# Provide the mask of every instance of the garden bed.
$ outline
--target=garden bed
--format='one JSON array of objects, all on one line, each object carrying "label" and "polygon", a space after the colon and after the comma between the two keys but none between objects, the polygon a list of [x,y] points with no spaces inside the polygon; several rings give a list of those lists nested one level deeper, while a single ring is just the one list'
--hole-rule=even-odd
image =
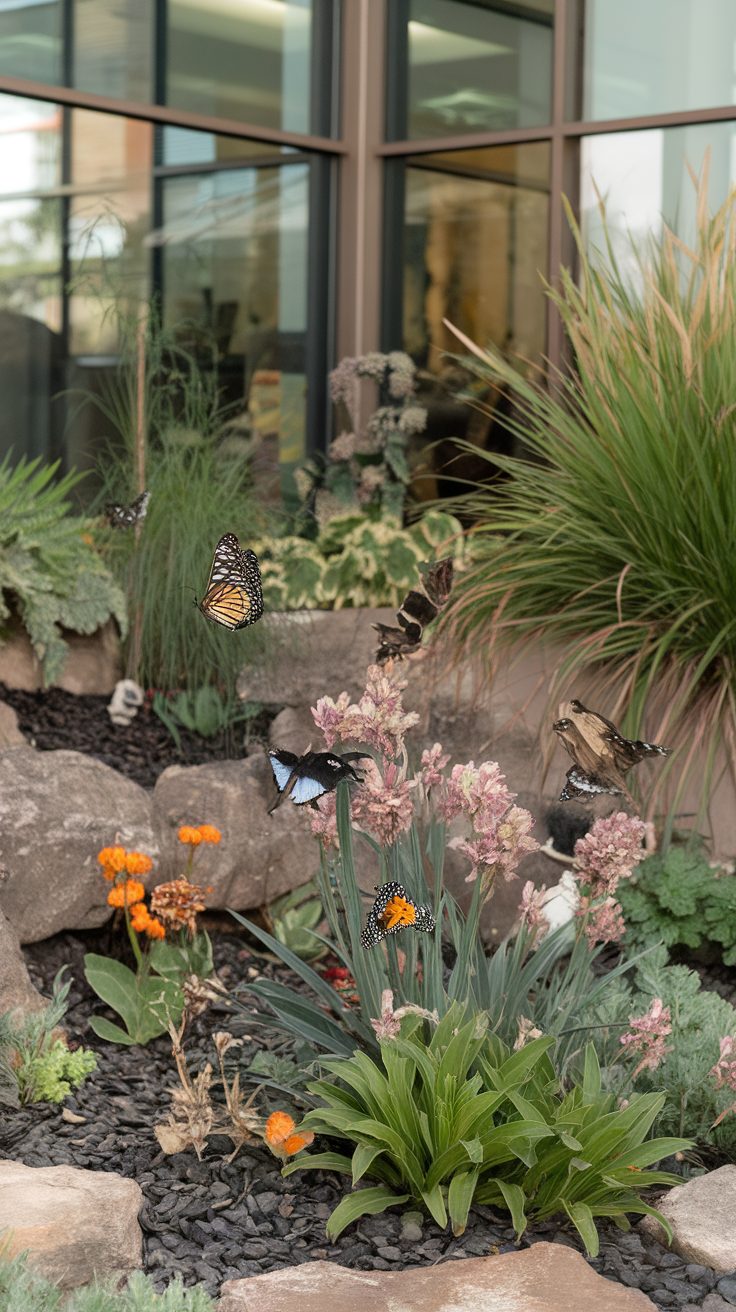
[{"label": "garden bed", "polygon": [[[5,702],[16,712],[19,728],[31,745],[42,751],[63,749],[77,751],[92,756],[145,788],[152,788],[162,771],[173,764],[196,765],[218,760],[243,757],[245,748],[245,731],[243,727],[208,737],[181,728],[179,747],[154,711],[148,698],[132,722],[126,726],[114,726],[108,714],[109,696],[75,694],[56,687],[34,692],[12,688],[0,683],[0,702]],[[248,722],[247,741],[251,743],[266,742],[269,726],[278,710],[263,708]]]},{"label": "garden bed", "polygon": [[[179,1272],[187,1285],[202,1283],[216,1295],[223,1281],[322,1258],[358,1270],[397,1270],[513,1250],[513,1228],[506,1217],[487,1207],[472,1210],[466,1232],[457,1239],[425,1217],[420,1225],[403,1223],[398,1210],[360,1220],[332,1244],[325,1239],[325,1220],[345,1191],[345,1181],[327,1172],[281,1177],[280,1163],[263,1147],[242,1150],[230,1164],[225,1161],[232,1148],[230,1140],[210,1138],[202,1161],[191,1151],[169,1156],[154,1151],[153,1125],[164,1118],[176,1074],[168,1039],[160,1038],[143,1047],[125,1048],[95,1043],[100,1066],[63,1106],[85,1121],[72,1125],[63,1120],[61,1107],[43,1104],[3,1114],[0,1154],[31,1166],[68,1164],[93,1170],[114,1171],[137,1180],[146,1199],[140,1217],[144,1235],[144,1268],[161,1289]],[[718,1279],[710,1269],[687,1263],[650,1239],[603,1225],[600,1256],[590,1264],[608,1278],[647,1292],[657,1308],[699,1307]],[[85,983],[81,962],[85,950],[107,951],[107,929],[83,935],[61,935],[25,950],[33,980],[46,993],[59,966],[70,963],[74,978],[66,1025],[71,1041],[90,1043],[89,1014],[99,1006]],[[260,1028],[244,1029],[242,1020],[217,1003],[191,1024],[186,1044],[191,1073],[213,1058],[212,1033],[225,1027],[244,1037],[241,1060],[245,1066],[270,1037]],[[215,962],[222,981],[233,987],[254,967],[271,972],[276,968],[254,955],[240,934],[213,932]],[[582,1250],[574,1230],[555,1220],[529,1227],[521,1243],[525,1247],[543,1238]]]}]

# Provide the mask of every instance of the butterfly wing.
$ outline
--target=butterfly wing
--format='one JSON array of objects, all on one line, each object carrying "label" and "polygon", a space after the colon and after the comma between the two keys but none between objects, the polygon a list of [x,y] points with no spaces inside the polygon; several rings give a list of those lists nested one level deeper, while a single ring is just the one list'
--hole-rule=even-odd
[{"label": "butterfly wing", "polygon": [[215,549],[206,591],[199,608],[206,617],[219,624],[234,631],[256,622],[263,615],[263,599],[261,578],[257,558],[251,550],[242,551],[236,536],[227,532],[220,539]]},{"label": "butterfly wing", "polygon": [[559,801],[580,800],[589,800],[593,797],[605,794],[618,795],[623,794],[623,789],[596,774],[586,772],[575,764],[567,771],[566,782],[559,796]]},{"label": "butterfly wing", "polygon": [[454,571],[454,561],[452,557],[446,557],[429,566],[425,565],[419,567],[423,577],[424,586],[428,596],[438,611],[445,605],[449,597],[452,586]]},{"label": "butterfly wing", "polygon": [[[378,894],[368,914],[366,925],[361,933],[361,944],[365,949],[369,949],[389,935],[395,934],[406,928],[411,927],[424,932],[431,932],[435,929],[436,921],[429,908],[425,906],[419,906],[410,898],[401,884],[392,881],[380,887]],[[401,916],[393,924],[389,924],[389,914],[395,899],[406,906],[407,910],[411,912],[411,918]]]},{"label": "butterfly wing", "polygon": [[133,526],[142,521],[145,517],[150,496],[150,492],[144,491],[128,506],[112,503],[108,503],[105,507],[104,513],[110,526],[118,528],[125,528]]},{"label": "butterfly wing", "polygon": [[292,753],[282,749],[273,749],[268,752],[268,756],[276,784],[280,793],[284,790],[295,768],[299,763],[299,757]]},{"label": "butterfly wing", "polygon": [[[671,750],[642,740],[630,740],[624,737],[613,723],[601,714],[589,710],[575,698],[563,710],[576,729],[577,735],[600,763],[611,762],[616,771],[622,774],[648,756],[669,755]],[[573,756],[585,769],[586,764],[579,749]]]},{"label": "butterfly wing", "polygon": [[297,776],[290,792],[291,801],[299,806],[317,799],[329,790],[320,781],[307,775]]}]

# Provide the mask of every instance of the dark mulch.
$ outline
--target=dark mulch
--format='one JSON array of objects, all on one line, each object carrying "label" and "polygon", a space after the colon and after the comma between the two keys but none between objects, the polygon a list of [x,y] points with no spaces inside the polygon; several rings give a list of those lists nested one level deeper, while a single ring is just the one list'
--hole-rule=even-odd
[{"label": "dark mulch", "polygon": [[[56,688],[33,692],[10,688],[0,682],[0,699],[15,709],[21,731],[32,745],[40,750],[68,749],[85,753],[114,768],[143,787],[152,788],[161,772],[172,764],[196,765],[230,757],[242,758],[246,747],[246,734],[242,724],[227,733],[206,737],[180,729],[181,747],[176,743],[147,700],[130,725],[123,727],[113,725],[107,712],[110,696],[78,695]],[[278,708],[263,709],[248,722],[247,743],[266,742],[270,724]]]},{"label": "dark mulch", "polygon": [[[398,1211],[361,1220],[331,1245],[325,1238],[325,1220],[346,1190],[346,1181],[326,1172],[281,1177],[279,1164],[264,1146],[241,1152],[230,1165],[222,1159],[232,1150],[229,1140],[211,1141],[201,1163],[192,1151],[167,1157],[159,1152],[151,1127],[168,1109],[166,1090],[177,1083],[169,1042],[162,1037],[143,1048],[120,1048],[99,1042],[88,1029],[88,1017],[98,1002],[91,997],[82,974],[83,952],[109,948],[103,932],[60,936],[26,949],[33,980],[46,991],[57,968],[68,962],[75,973],[66,1025],[72,1039],[97,1048],[100,1067],[65,1106],[86,1118],[83,1124],[71,1125],[61,1120],[61,1109],[44,1103],[2,1116],[0,1154],[35,1166],[66,1163],[98,1170],[110,1170],[138,1180],[146,1199],[141,1213],[145,1267],[160,1288],[180,1272],[186,1284],[202,1283],[215,1296],[222,1282],[321,1258],[359,1269],[397,1270],[514,1249],[513,1232],[506,1216],[484,1207],[472,1211],[468,1228],[459,1239],[440,1231],[428,1217],[407,1228]],[[699,1308],[718,1280],[711,1270],[688,1263],[635,1233],[624,1234],[603,1226],[601,1256],[591,1263],[604,1277],[647,1292],[657,1308]],[[246,1066],[264,1039],[262,1030],[245,1031],[239,1020],[219,1004],[192,1023],[187,1048],[192,1073],[213,1056],[211,1034],[219,1028],[245,1034],[242,1061]],[[228,986],[243,980],[254,965],[263,968],[239,935],[219,933],[214,936],[216,967]],[[558,1220],[532,1227],[522,1239],[522,1247],[542,1239],[581,1248],[574,1232]],[[707,1308],[717,1308],[713,1294]]]}]

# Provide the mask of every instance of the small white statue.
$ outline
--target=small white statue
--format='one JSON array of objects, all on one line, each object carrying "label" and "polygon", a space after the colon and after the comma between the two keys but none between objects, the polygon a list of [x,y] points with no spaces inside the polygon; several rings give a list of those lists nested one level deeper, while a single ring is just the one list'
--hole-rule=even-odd
[{"label": "small white statue", "polygon": [[545,893],[540,906],[541,913],[549,925],[549,933],[573,920],[580,901],[580,896],[578,886],[572,871],[566,869],[562,874],[559,882]]},{"label": "small white statue", "polygon": [[137,683],[130,679],[122,679],[116,684],[112,698],[108,705],[107,710],[113,724],[123,727],[129,724],[135,717],[144,700],[143,691]]}]

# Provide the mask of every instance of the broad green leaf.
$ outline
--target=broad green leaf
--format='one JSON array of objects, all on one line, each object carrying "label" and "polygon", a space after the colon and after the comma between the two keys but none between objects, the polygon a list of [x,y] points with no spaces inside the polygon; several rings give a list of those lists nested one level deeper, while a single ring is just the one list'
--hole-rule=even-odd
[{"label": "broad green leaf", "polygon": [[86,953],[84,960],[84,973],[88,983],[101,999],[120,1014],[130,1032],[135,1031],[138,1025],[140,1006],[140,997],[135,974],[121,962],[93,953]]},{"label": "broad green leaf", "polygon": [[299,1170],[330,1170],[349,1175],[353,1169],[349,1157],[333,1152],[312,1153],[314,1154],[300,1153],[297,1158],[285,1164],[282,1170],[282,1176],[288,1176]]},{"label": "broad green leaf", "polygon": [[479,1170],[475,1169],[463,1172],[457,1172],[450,1182],[448,1190],[447,1204],[453,1235],[458,1236],[462,1234],[466,1228],[468,1213],[473,1200],[479,1176]]},{"label": "broad green leaf", "polygon": [[136,1041],[119,1026],[103,1017],[93,1014],[89,1019],[90,1027],[100,1038],[109,1042],[120,1043],[129,1046],[134,1046]]},{"label": "broad green leaf", "polygon": [[483,1148],[480,1139],[476,1138],[472,1140],[460,1140],[460,1144],[465,1150],[471,1162],[479,1164],[483,1161]]},{"label": "broad green leaf", "polygon": [[352,1179],[354,1185],[358,1183],[368,1171],[375,1159],[380,1156],[385,1150],[379,1145],[359,1144],[354,1151],[352,1161]]},{"label": "broad green leaf", "polygon": [[599,1236],[593,1219],[593,1215],[589,1207],[581,1202],[569,1204],[563,1201],[563,1205],[570,1219],[578,1231],[582,1239],[589,1257],[596,1257],[599,1250]]},{"label": "broad green leaf", "polygon": [[519,1185],[498,1179],[497,1184],[511,1215],[515,1230],[517,1242],[527,1227],[527,1219],[525,1211],[526,1198],[523,1190]]},{"label": "broad green leaf", "polygon": [[422,1198],[430,1213],[438,1226],[443,1230],[447,1224],[447,1215],[444,1196],[441,1186],[437,1185],[429,1189],[422,1189],[421,1194]]},{"label": "broad green leaf", "polygon": [[393,1206],[400,1206],[409,1200],[409,1194],[397,1194],[382,1186],[359,1190],[347,1196],[333,1211],[327,1222],[326,1231],[329,1239],[334,1240],[351,1224],[362,1216],[378,1214]]}]

